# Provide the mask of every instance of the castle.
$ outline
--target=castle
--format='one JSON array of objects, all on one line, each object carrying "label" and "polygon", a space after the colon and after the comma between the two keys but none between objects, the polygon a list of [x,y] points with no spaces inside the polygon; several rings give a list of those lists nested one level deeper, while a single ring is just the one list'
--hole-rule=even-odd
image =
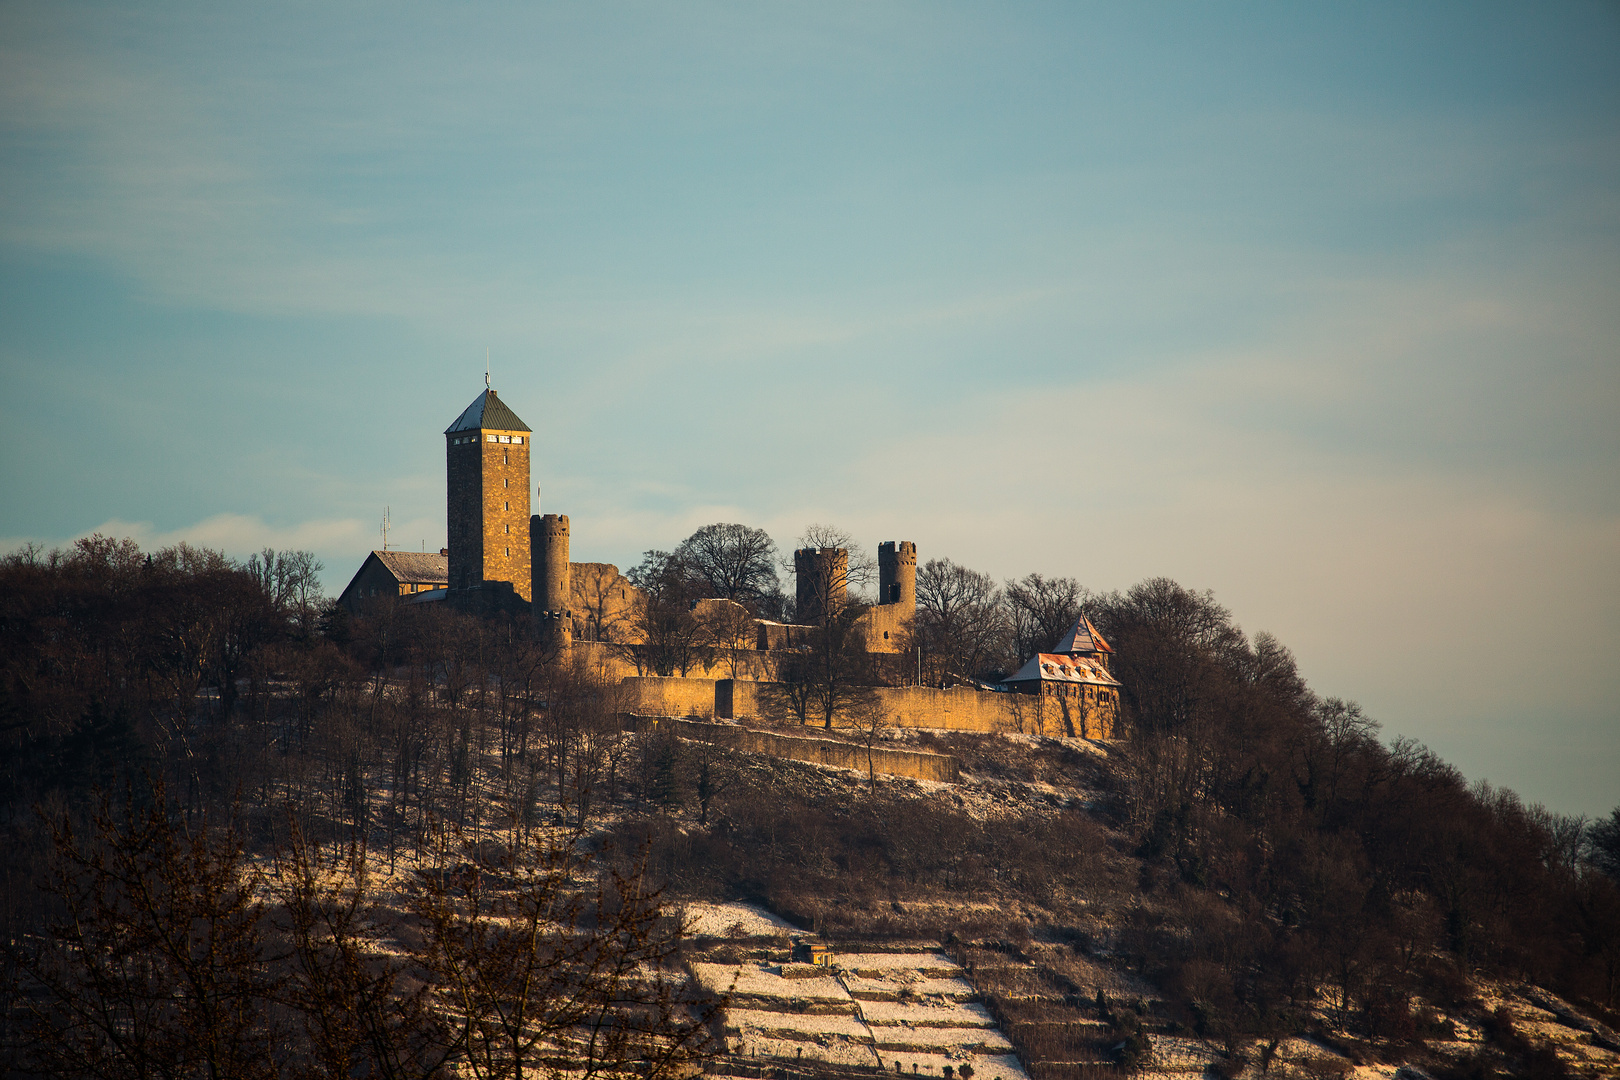
[{"label": "castle", "polygon": [[[611,564],[571,562],[569,518],[564,514],[530,515],[532,430],[487,386],[446,430],[447,547],[436,554],[372,551],[339,599],[353,612],[378,596],[410,603],[447,602],[464,610],[532,617],[540,641],[592,663],[630,687],[636,706],[669,714],[758,715],[761,688],[776,678],[779,657],[802,641],[828,614],[845,610],[850,581],[849,551],[839,547],[806,548],[794,551],[796,623],[757,619],[729,600],[701,600],[693,610],[701,622],[728,627],[724,660],[699,658],[678,677],[648,677],[635,649],[646,641],[640,627],[644,595]],[[894,685],[877,691],[888,721],[896,726],[1033,730],[1109,739],[1118,733],[1118,683],[1109,672],[1110,647],[1083,616],[1053,653],[1038,653],[1002,685],[941,690],[904,684],[917,607],[917,549],[910,540],[879,544],[877,601],[862,613],[853,628],[867,653],[886,658]],[[730,678],[714,677],[723,666]]]}]

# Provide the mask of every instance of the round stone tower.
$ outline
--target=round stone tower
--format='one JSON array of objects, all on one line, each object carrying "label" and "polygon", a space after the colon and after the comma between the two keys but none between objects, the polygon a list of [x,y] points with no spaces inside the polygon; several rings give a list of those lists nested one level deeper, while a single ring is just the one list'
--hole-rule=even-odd
[{"label": "round stone tower", "polygon": [[534,557],[531,565],[534,619],[541,639],[565,648],[571,643],[572,615],[569,609],[571,597],[569,519],[566,515],[549,514],[531,517],[531,541]]},{"label": "round stone tower", "polygon": [[914,613],[916,606],[916,548],[914,542],[903,541],[899,542],[885,542],[879,545],[878,553],[879,573],[879,604],[899,604],[908,613]]},{"label": "round stone tower", "polygon": [[798,548],[794,553],[796,585],[797,620],[802,623],[820,623],[827,613],[838,613],[846,604],[849,579],[848,550],[841,548]]}]

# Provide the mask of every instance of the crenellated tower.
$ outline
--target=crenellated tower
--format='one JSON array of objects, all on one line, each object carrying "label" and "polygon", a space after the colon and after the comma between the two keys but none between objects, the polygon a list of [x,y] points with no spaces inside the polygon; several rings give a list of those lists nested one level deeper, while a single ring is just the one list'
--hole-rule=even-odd
[{"label": "crenellated tower", "polygon": [[533,553],[533,616],[540,640],[559,648],[566,648],[571,644],[572,630],[569,519],[566,515],[549,514],[531,517]]},{"label": "crenellated tower", "polygon": [[836,613],[842,610],[847,600],[849,577],[848,551],[842,548],[824,547],[797,549],[794,553],[796,588],[796,618],[801,623],[820,623],[828,612]]},{"label": "crenellated tower", "polygon": [[878,605],[900,604],[908,617],[916,612],[916,545],[909,541],[880,543],[878,550],[879,586]]}]

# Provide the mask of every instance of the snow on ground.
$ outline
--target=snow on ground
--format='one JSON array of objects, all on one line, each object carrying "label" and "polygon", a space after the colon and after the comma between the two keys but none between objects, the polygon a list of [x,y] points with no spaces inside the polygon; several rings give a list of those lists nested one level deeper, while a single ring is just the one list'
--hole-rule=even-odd
[{"label": "snow on ground", "polygon": [[931,1027],[909,1027],[901,1025],[879,1025],[873,1032],[880,1050],[915,1050],[919,1052],[933,1051],[943,1053],[956,1048],[1011,1053],[1012,1045],[997,1029],[979,1026],[967,1028]]},{"label": "snow on ground", "polygon": [[974,989],[964,978],[928,978],[915,973],[895,971],[880,977],[865,977],[846,973],[841,980],[852,996],[863,1001],[896,1001],[911,998],[937,997],[957,1001],[968,1001],[976,996]]},{"label": "snow on ground", "polygon": [[732,1036],[729,1041],[731,1051],[744,1057],[823,1061],[834,1065],[872,1067],[879,1065],[879,1060],[872,1046],[832,1037],[793,1039],[773,1038],[756,1031],[745,1031]]},{"label": "snow on ground", "polygon": [[971,1064],[974,1070],[974,1080],[1030,1080],[1014,1054],[988,1054],[954,1053],[950,1055],[925,1053],[891,1052],[879,1050],[884,1070],[898,1076],[942,1077],[944,1067],[949,1066],[956,1070],[964,1064]]},{"label": "snow on ground", "polygon": [[689,932],[694,936],[739,937],[784,937],[797,932],[797,928],[778,917],[755,906],[743,903],[707,903],[696,902],[685,905],[683,913]]},{"label": "snow on ground", "polygon": [[955,976],[961,973],[960,966],[941,953],[838,953],[833,956],[833,963],[840,970],[868,978],[877,978],[892,972],[917,972],[932,975]]},{"label": "snow on ground", "polygon": [[915,1004],[898,1002],[865,1000],[860,1003],[861,1016],[870,1024],[876,1026],[898,1024],[921,1026],[970,1028],[994,1027],[996,1022],[982,1004],[974,1003]]},{"label": "snow on ground", "polygon": [[849,1015],[808,1015],[769,1010],[732,1008],[726,1011],[727,1028],[744,1034],[755,1033],[767,1038],[815,1041],[824,1038],[842,1038],[851,1042],[871,1045],[873,1040],[869,1028],[857,1017]]},{"label": "snow on ground", "polygon": [[691,964],[694,976],[705,991],[715,994],[731,993],[740,997],[776,999],[786,1007],[798,1004],[836,1003],[848,1005],[853,1013],[853,1004],[850,994],[840,982],[830,974],[809,978],[783,978],[780,966],[749,961],[741,964],[726,964],[695,962]]},{"label": "snow on ground", "polygon": [[1219,1049],[1202,1040],[1150,1034],[1148,1038],[1152,1048],[1150,1068],[1161,1070],[1186,1070],[1195,1071],[1201,1075],[1206,1064],[1216,1060],[1220,1057]]}]

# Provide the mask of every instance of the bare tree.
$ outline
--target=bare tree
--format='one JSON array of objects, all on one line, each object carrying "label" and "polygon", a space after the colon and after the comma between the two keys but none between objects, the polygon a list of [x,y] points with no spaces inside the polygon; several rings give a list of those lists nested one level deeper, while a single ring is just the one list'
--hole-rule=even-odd
[{"label": "bare tree", "polygon": [[[519,844],[498,861],[470,861],[455,873],[419,873],[414,902],[422,933],[412,957],[431,975],[434,1010],[446,1020],[446,1043],[457,1050],[465,1069],[478,1078],[569,1074],[586,1078],[630,1075],[656,1080],[688,1074],[707,1054],[715,1006],[695,1007],[680,1000],[677,958],[682,934],[677,920],[664,920],[659,895],[641,884],[640,876],[598,875],[574,834],[541,842]],[[582,889],[573,883],[581,880],[598,884]]]},{"label": "bare tree", "polygon": [[676,554],[660,551],[647,551],[641,564],[630,572],[628,579],[642,591],[644,601],[638,611],[643,642],[639,655],[654,674],[662,676],[685,675],[700,645],[703,630],[691,610],[698,597],[694,595],[693,580],[684,563]]},{"label": "bare tree", "polygon": [[300,826],[300,813],[287,809],[287,839],[278,847],[272,893],[280,905],[275,920],[287,939],[292,969],[286,993],[298,1005],[316,1074],[337,1077],[371,1075],[386,1078],[429,1078],[447,1075],[461,1049],[428,1005],[430,993],[422,971],[402,962],[387,935],[397,915],[374,897],[363,849],[322,848],[309,840]]},{"label": "bare tree", "polygon": [[930,670],[939,681],[952,674],[976,676],[1008,662],[1010,623],[1003,595],[992,577],[937,557],[926,562],[917,574],[917,634]]},{"label": "bare tree", "polygon": [[45,947],[27,958],[25,968],[35,992],[26,999],[35,1019],[36,1067],[52,1075],[269,1077],[276,1074],[270,1051],[281,1042],[273,1017],[263,1006],[273,990],[261,928],[263,906],[256,896],[259,879],[248,865],[235,827],[214,828],[205,819],[186,832],[173,817],[161,781],[154,781],[143,806],[131,795],[118,813],[103,799],[90,838],[78,839],[65,817],[52,825],[56,859],[50,884],[66,916],[52,928]]},{"label": "bare tree", "polygon": [[758,613],[761,602],[779,593],[780,585],[776,570],[776,545],[766,531],[738,524],[717,523],[700,528],[680,544],[673,553],[699,584],[701,596],[728,599]]},{"label": "bare tree", "polygon": [[704,642],[710,648],[726,657],[730,674],[733,679],[737,678],[738,664],[742,652],[754,650],[757,642],[757,622],[746,607],[729,600],[708,600],[700,602],[695,612],[701,627]]},{"label": "bare tree", "polygon": [[[846,558],[820,581],[820,595],[814,603],[817,612],[836,613],[836,609],[846,602],[860,602],[860,594],[877,578],[877,562],[859,545],[847,531],[832,525],[810,524],[799,538],[797,549],[831,549],[844,551]],[[783,566],[797,575],[797,566],[792,560],[786,560]]]},{"label": "bare tree", "polygon": [[737,754],[718,741],[698,739],[692,741],[685,755],[693,780],[693,793],[699,809],[699,825],[707,826],[710,807],[714,799],[738,781],[743,776]]},{"label": "bare tree", "polygon": [[878,743],[888,738],[892,729],[882,708],[875,695],[869,694],[845,703],[844,717],[856,740],[865,750],[869,773],[869,789],[875,793],[875,748]]},{"label": "bare tree", "polygon": [[1009,581],[1006,586],[1006,599],[1011,620],[1017,663],[1022,663],[1036,653],[1049,650],[1076,621],[1090,593],[1072,578],[1061,577],[1048,579],[1037,573],[1031,573],[1018,582]]}]

